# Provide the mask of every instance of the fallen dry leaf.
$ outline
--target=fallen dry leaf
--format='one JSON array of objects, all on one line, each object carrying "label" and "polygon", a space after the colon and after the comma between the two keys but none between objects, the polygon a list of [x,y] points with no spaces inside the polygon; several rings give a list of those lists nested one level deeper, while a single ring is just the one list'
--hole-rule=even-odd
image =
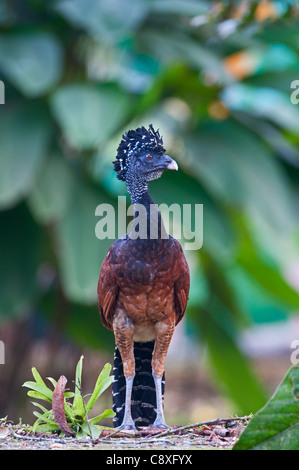
[{"label": "fallen dry leaf", "polygon": [[1,426],[0,429],[0,439],[3,439],[9,436],[10,432],[8,428],[9,427],[3,426]]},{"label": "fallen dry leaf", "polygon": [[65,388],[67,381],[66,376],[61,376],[58,381],[55,388],[53,393],[52,406],[53,416],[56,423],[59,427],[65,434],[67,436],[72,436],[75,434],[68,426],[65,414],[64,405],[64,396]]}]

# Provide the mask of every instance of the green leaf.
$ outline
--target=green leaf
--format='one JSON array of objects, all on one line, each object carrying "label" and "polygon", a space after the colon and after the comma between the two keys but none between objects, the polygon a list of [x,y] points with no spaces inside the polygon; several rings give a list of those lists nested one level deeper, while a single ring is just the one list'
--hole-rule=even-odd
[{"label": "green leaf", "polygon": [[[0,212],[0,242],[1,252],[0,275],[1,280],[0,287],[0,319],[10,317],[10,320],[17,316],[25,313],[35,297],[38,291],[38,287],[36,281],[36,276],[40,261],[41,252],[42,236],[40,229],[34,221],[26,206],[23,204],[13,209]],[[19,229],[16,230],[16,222]]]},{"label": "green leaf", "polygon": [[289,285],[282,275],[279,267],[272,262],[262,258],[262,256],[257,253],[249,238],[246,228],[243,226],[239,232],[242,236],[240,250],[238,257],[239,266],[240,264],[250,276],[253,279],[273,298],[290,308],[299,309],[299,299],[298,292]]},{"label": "green leaf", "polygon": [[297,132],[299,124],[299,110],[291,102],[289,96],[271,87],[255,87],[248,85],[239,83],[230,86],[225,89],[222,95],[222,98],[229,108],[236,110],[242,110],[252,114],[256,117],[264,117],[281,127],[292,132]]},{"label": "green leaf", "polygon": [[232,321],[231,313],[227,311],[217,299],[213,299],[207,307],[198,309],[193,312],[192,317],[199,325],[203,341],[207,344],[208,360],[211,367],[211,373],[215,378],[222,393],[234,402],[236,413],[242,415],[247,415],[255,412],[263,406],[266,401],[266,395],[262,385],[256,376],[250,361],[241,350],[238,344],[236,326]]},{"label": "green leaf", "polygon": [[75,392],[72,410],[73,414],[73,415],[77,420],[79,416],[83,421],[85,418],[85,413],[82,395],[82,370],[83,360],[84,356],[82,355],[79,360],[76,367],[75,388]]},{"label": "green leaf", "polygon": [[[99,437],[101,430],[102,430],[100,426],[97,426],[89,422],[89,423],[84,422],[81,426],[82,437],[89,436],[93,438],[93,439],[97,439]],[[80,432],[79,437],[81,437],[81,433]],[[92,436],[90,434],[91,431]]]},{"label": "green leaf", "polygon": [[96,384],[96,388],[101,381],[109,377],[112,368],[111,364],[107,363],[108,364],[105,364],[102,370],[99,375]]},{"label": "green leaf", "polygon": [[[243,209],[252,217],[256,213],[276,230],[283,233],[294,226],[294,216],[295,208],[288,182],[281,167],[275,159],[275,157],[266,145],[252,133],[242,126],[237,124],[231,120],[219,123],[210,123],[204,126],[197,136],[193,135],[185,139],[186,147],[195,175],[201,180],[204,187],[218,198]],[[201,148],[201,154],[199,159],[197,148]]]},{"label": "green leaf", "polygon": [[[113,333],[107,335],[107,331],[103,326],[101,321],[98,315],[95,315],[95,305],[81,305],[77,303],[71,303],[70,306],[72,313],[63,326],[63,332],[66,337],[76,341],[77,344],[83,347],[92,347],[96,349],[101,349],[102,351],[113,350],[114,344],[114,338]],[[82,323],[82,318],[84,318],[86,322]]]},{"label": "green leaf", "polygon": [[46,155],[51,129],[47,113],[43,107],[33,102],[30,106],[26,105],[21,105],[14,107],[7,107],[5,113],[0,113],[1,144],[0,149],[0,209],[11,207],[21,200],[29,191],[36,177],[38,171]]},{"label": "green leaf", "polygon": [[[224,122],[218,123],[209,123],[203,126],[200,131],[185,138],[186,149],[194,174],[210,194],[218,200],[221,205],[225,204],[235,211],[241,212],[248,222],[260,248],[279,261],[285,261],[284,253],[294,255],[295,250],[292,246],[290,239],[296,228],[295,201],[290,184],[281,165],[267,145],[241,125],[237,125],[232,119],[228,119]],[[197,153],[200,147],[200,155]]]},{"label": "green leaf", "polygon": [[32,402],[33,405],[41,409],[44,413],[48,413],[51,414],[52,412],[52,410],[49,410],[44,407],[44,406],[39,403],[35,402]]},{"label": "green leaf", "polygon": [[299,299],[298,292],[291,287],[283,278],[279,271],[272,266],[268,265],[252,253],[252,257],[240,257],[239,262],[250,275],[254,279],[258,282],[260,286],[264,289],[281,303],[286,305],[289,307],[297,309],[299,308]]},{"label": "green leaf", "polygon": [[35,422],[38,424],[34,424],[33,429],[34,432],[50,433],[54,433],[55,432],[60,431],[60,429],[58,425],[54,424],[39,424],[39,422]]},{"label": "green leaf", "polygon": [[82,373],[83,361],[84,357],[82,354],[76,366],[75,386],[75,395],[80,395],[82,392],[82,388],[81,390],[82,384]]},{"label": "green leaf", "polygon": [[[179,204],[181,209],[181,214],[183,214],[184,208],[183,204],[192,204],[192,208],[197,204],[203,204],[204,232],[203,247],[212,254],[217,253],[220,259],[225,258],[231,259],[235,250],[235,242],[233,232],[228,219],[219,205],[217,205],[197,179],[194,174],[194,167],[190,168],[188,163],[179,153],[174,155],[179,164],[179,171],[166,173],[160,180],[153,182],[150,191],[155,201],[158,205],[164,203],[170,206],[173,204]],[[184,235],[185,226],[182,223],[182,217],[177,222],[182,225],[182,235]],[[194,230],[193,226],[191,221],[192,230]]]},{"label": "green leaf", "polygon": [[43,394],[35,391],[29,390],[27,393],[28,396],[35,399],[38,399],[50,402],[53,400],[46,399],[48,398]]},{"label": "green leaf", "polygon": [[56,387],[57,383],[57,381],[51,377],[47,377],[47,378],[52,384],[54,388]]},{"label": "green leaf", "polygon": [[102,42],[115,42],[125,37],[131,32],[135,30],[143,20],[147,12],[147,2],[138,0],[60,0],[55,4],[55,9],[60,13],[68,20],[76,26],[82,27],[91,35],[100,38]]},{"label": "green leaf", "polygon": [[110,371],[111,373],[111,367],[113,367],[109,364],[106,364],[99,375],[95,385],[94,390],[87,404],[86,405],[86,411],[88,415],[101,394],[110,386],[113,381],[113,376],[109,377]]},{"label": "green leaf", "polygon": [[[64,400],[64,407],[66,416],[72,421],[74,417],[73,415],[73,411],[72,407],[67,404],[66,400]],[[66,398],[66,395],[64,395],[64,398]]]},{"label": "green leaf", "polygon": [[100,240],[96,238],[95,229],[97,220],[95,216],[95,210],[99,203],[111,201],[102,194],[81,183],[72,196],[70,207],[65,216],[57,224],[55,228],[55,234],[58,252],[58,259],[60,266],[60,270],[64,291],[67,297],[71,300],[82,304],[95,304],[97,297],[97,284],[101,264],[110,246],[114,240]]},{"label": "green leaf", "polygon": [[208,2],[204,1],[192,0],[184,0],[184,2],[177,0],[151,0],[150,5],[151,10],[157,14],[165,14],[169,15],[171,14],[188,16],[193,17],[193,16],[202,15],[203,13],[207,13],[209,9]]},{"label": "green leaf", "polygon": [[238,299],[223,270],[213,258],[212,256],[211,256],[202,249],[200,252],[200,259],[202,264],[202,268],[205,274],[206,281],[208,282],[210,291],[213,293],[213,296],[217,297],[226,308],[228,313],[234,315],[235,320],[238,324],[242,325],[246,324],[246,316],[238,302]]},{"label": "green leaf", "polygon": [[[171,63],[185,63],[191,68],[208,73],[213,75],[217,81],[222,83],[231,82],[223,66],[221,59],[214,50],[205,48],[200,42],[195,40],[186,34],[183,34],[177,31],[169,31],[161,29],[147,28],[141,31],[141,36],[143,41],[148,49],[150,55],[153,55],[157,59],[168,65]],[[197,98],[192,96],[191,101]]]},{"label": "green leaf", "polygon": [[38,384],[47,388],[45,382],[43,380],[35,367],[32,368],[32,373],[34,378],[37,383]]},{"label": "green leaf", "polygon": [[89,423],[94,424],[98,423],[101,420],[105,418],[113,418],[115,416],[115,412],[112,412],[114,411],[110,409],[106,409],[104,412],[97,416],[89,420]]},{"label": "green leaf", "polygon": [[28,381],[24,383],[23,386],[29,388],[34,391],[39,393],[43,398],[44,400],[52,402],[53,393],[50,389],[45,386],[43,386],[32,381]]},{"label": "green leaf", "polygon": [[292,366],[272,397],[264,407],[252,418],[233,449],[238,450],[299,450],[299,368],[298,366]]},{"label": "green leaf", "polygon": [[76,180],[70,167],[61,155],[50,155],[41,167],[31,188],[28,198],[28,203],[32,212],[37,220],[43,224],[47,224],[52,223],[64,216],[68,208],[73,189],[76,184]]},{"label": "green leaf", "polygon": [[65,137],[72,146],[82,149],[96,148],[101,143],[105,142],[117,129],[121,127],[130,110],[130,103],[128,97],[118,89],[114,87],[97,86],[79,84],[77,85],[67,85],[60,88],[51,96],[51,104],[54,115],[61,127]]},{"label": "green leaf", "polygon": [[40,421],[50,424],[54,424],[53,419],[48,418],[46,413],[42,414],[36,411],[33,411],[33,414],[40,419]]},{"label": "green leaf", "polygon": [[2,34],[0,38],[0,65],[2,70],[5,75],[21,92],[30,97],[36,97],[46,92],[57,83],[61,76],[63,60],[61,46],[56,37],[51,34],[44,32],[39,33],[21,34]]}]

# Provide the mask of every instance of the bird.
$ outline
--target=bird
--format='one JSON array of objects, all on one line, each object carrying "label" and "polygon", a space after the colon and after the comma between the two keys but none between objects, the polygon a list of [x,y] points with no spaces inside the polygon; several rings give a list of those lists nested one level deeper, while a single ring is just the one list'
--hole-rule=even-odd
[{"label": "bird", "polygon": [[189,296],[190,282],[189,266],[180,243],[166,232],[158,206],[149,194],[149,182],[161,177],[165,170],[178,170],[178,164],[166,152],[160,132],[150,124],[147,128],[142,126],[124,133],[118,147],[116,159],[113,163],[117,178],[125,183],[134,208],[134,212],[131,230],[113,242],[104,259],[100,271],[97,290],[99,311],[103,326],[114,332],[115,348],[113,367],[114,380],[112,389],[114,418],[114,428],[137,431],[136,427],[145,426],[168,428],[164,415],[165,361],[170,343],[176,326],[184,316]]}]

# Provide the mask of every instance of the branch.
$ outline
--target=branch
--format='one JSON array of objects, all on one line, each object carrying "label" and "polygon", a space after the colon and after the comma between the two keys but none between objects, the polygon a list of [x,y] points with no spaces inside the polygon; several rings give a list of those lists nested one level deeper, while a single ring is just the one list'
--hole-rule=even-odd
[{"label": "branch", "polygon": [[[215,420],[206,421],[188,425],[173,429],[169,430],[167,430],[156,435],[154,437],[155,439],[173,434],[189,429],[197,427],[200,427],[204,425],[218,424],[222,424],[227,422],[238,421],[244,421],[248,420],[252,417],[250,416],[247,416],[243,417],[221,418],[213,419]],[[152,437],[146,437],[145,440],[148,440],[154,436],[150,436]]]}]

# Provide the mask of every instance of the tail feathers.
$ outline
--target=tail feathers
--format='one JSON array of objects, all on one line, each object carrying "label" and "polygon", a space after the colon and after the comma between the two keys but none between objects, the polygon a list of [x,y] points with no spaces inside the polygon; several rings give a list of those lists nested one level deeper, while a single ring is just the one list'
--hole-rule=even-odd
[{"label": "tail feathers", "polygon": [[[156,417],[156,393],[151,364],[154,341],[145,343],[137,342],[134,343],[135,368],[135,376],[133,386],[131,402],[131,413],[136,426],[147,426],[153,424]],[[112,391],[113,397],[113,410],[116,414],[113,420],[114,426],[117,427],[122,423],[124,414],[125,402],[126,384],[121,357],[117,346],[115,349],[113,369],[114,378]],[[162,395],[164,399],[165,378],[163,375],[162,386]]]}]

